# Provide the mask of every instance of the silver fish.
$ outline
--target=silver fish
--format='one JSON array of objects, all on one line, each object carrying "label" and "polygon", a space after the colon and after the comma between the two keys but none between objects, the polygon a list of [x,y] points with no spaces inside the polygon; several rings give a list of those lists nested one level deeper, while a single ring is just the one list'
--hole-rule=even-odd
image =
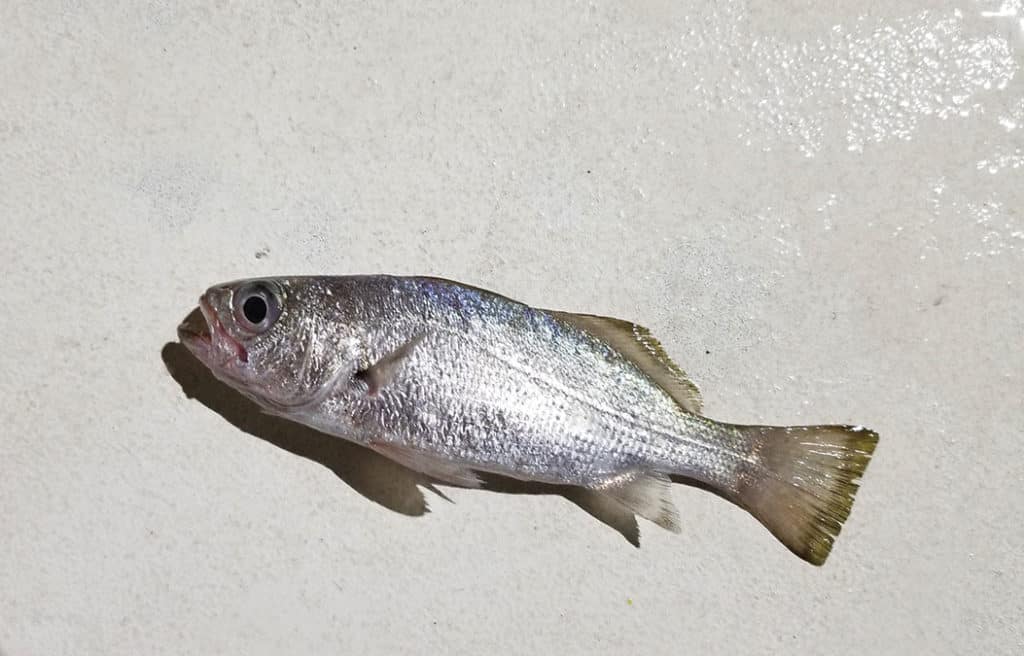
[{"label": "silver fish", "polygon": [[480,486],[479,472],[545,483],[579,486],[611,498],[627,510],[678,533],[678,514],[669,493],[672,476],[700,485],[746,509],[794,553],[814,565],[823,565],[850,511],[856,489],[877,442],[877,433],[859,426],[747,426],[718,422],[702,415],[699,391],[646,328],[620,319],[537,309],[488,291],[437,278],[379,276],[281,277],[235,281],[210,287],[200,299],[201,320],[187,320],[177,329],[182,342],[212,373],[269,412],[364,446],[440,481],[470,487]]}]

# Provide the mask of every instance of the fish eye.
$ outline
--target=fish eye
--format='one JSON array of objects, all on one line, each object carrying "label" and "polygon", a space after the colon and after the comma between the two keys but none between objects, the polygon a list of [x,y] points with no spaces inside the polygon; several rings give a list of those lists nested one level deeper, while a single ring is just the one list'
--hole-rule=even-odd
[{"label": "fish eye", "polygon": [[268,308],[266,302],[261,296],[255,295],[247,297],[242,305],[243,315],[251,324],[259,324],[264,320],[268,312]]},{"label": "fish eye", "polygon": [[256,334],[262,333],[269,329],[276,321],[280,314],[280,307],[279,294],[266,283],[251,283],[240,288],[235,294],[234,305],[235,314],[239,323],[246,331]]}]

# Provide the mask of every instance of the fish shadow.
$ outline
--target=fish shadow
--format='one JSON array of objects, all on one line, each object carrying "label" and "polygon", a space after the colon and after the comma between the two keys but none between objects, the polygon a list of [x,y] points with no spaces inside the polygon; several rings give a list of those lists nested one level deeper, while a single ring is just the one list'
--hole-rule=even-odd
[{"label": "fish shadow", "polygon": [[[188,398],[198,401],[221,416],[237,428],[288,452],[326,467],[360,495],[394,512],[411,517],[422,516],[430,511],[422,489],[430,490],[443,499],[450,501],[436,486],[446,484],[409,469],[369,449],[282,418],[263,413],[258,405],[219,380],[180,343],[170,342],[162,347],[161,356],[166,368]],[[639,529],[635,516],[607,498],[581,488],[526,482],[488,474],[482,476],[484,483],[482,491],[505,494],[552,495],[562,496],[623,536],[631,544],[639,548]]]}]

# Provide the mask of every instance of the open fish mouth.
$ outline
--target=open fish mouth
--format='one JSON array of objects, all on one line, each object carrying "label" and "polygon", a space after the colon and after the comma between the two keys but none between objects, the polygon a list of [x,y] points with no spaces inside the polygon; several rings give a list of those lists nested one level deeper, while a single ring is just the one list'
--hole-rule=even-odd
[{"label": "open fish mouth", "polygon": [[223,351],[226,346],[228,352],[243,363],[248,362],[248,353],[244,346],[237,340],[230,335],[221,322],[215,309],[204,295],[199,302],[199,307],[192,311],[178,327],[178,335],[183,344],[193,352],[198,355],[202,353],[209,355],[216,349]]},{"label": "open fish mouth", "polygon": [[199,344],[209,347],[212,343],[211,330],[210,325],[200,307],[197,307],[186,317],[178,327],[177,331],[179,340],[187,346],[191,346],[195,344]]}]

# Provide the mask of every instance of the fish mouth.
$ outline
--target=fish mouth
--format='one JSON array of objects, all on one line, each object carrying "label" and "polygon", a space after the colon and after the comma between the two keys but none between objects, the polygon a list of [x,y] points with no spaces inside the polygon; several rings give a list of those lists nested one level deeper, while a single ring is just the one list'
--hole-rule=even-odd
[{"label": "fish mouth", "polygon": [[200,307],[197,307],[184,319],[177,329],[177,333],[180,341],[187,346],[198,345],[208,348],[212,343],[212,339],[210,325]]},{"label": "fish mouth", "polygon": [[178,327],[177,331],[179,339],[189,350],[198,355],[202,354],[211,355],[214,349],[214,339],[223,344],[227,345],[237,358],[243,363],[248,361],[248,354],[245,348],[227,332],[220,320],[216,311],[204,295],[199,301],[199,306],[190,313]]}]

